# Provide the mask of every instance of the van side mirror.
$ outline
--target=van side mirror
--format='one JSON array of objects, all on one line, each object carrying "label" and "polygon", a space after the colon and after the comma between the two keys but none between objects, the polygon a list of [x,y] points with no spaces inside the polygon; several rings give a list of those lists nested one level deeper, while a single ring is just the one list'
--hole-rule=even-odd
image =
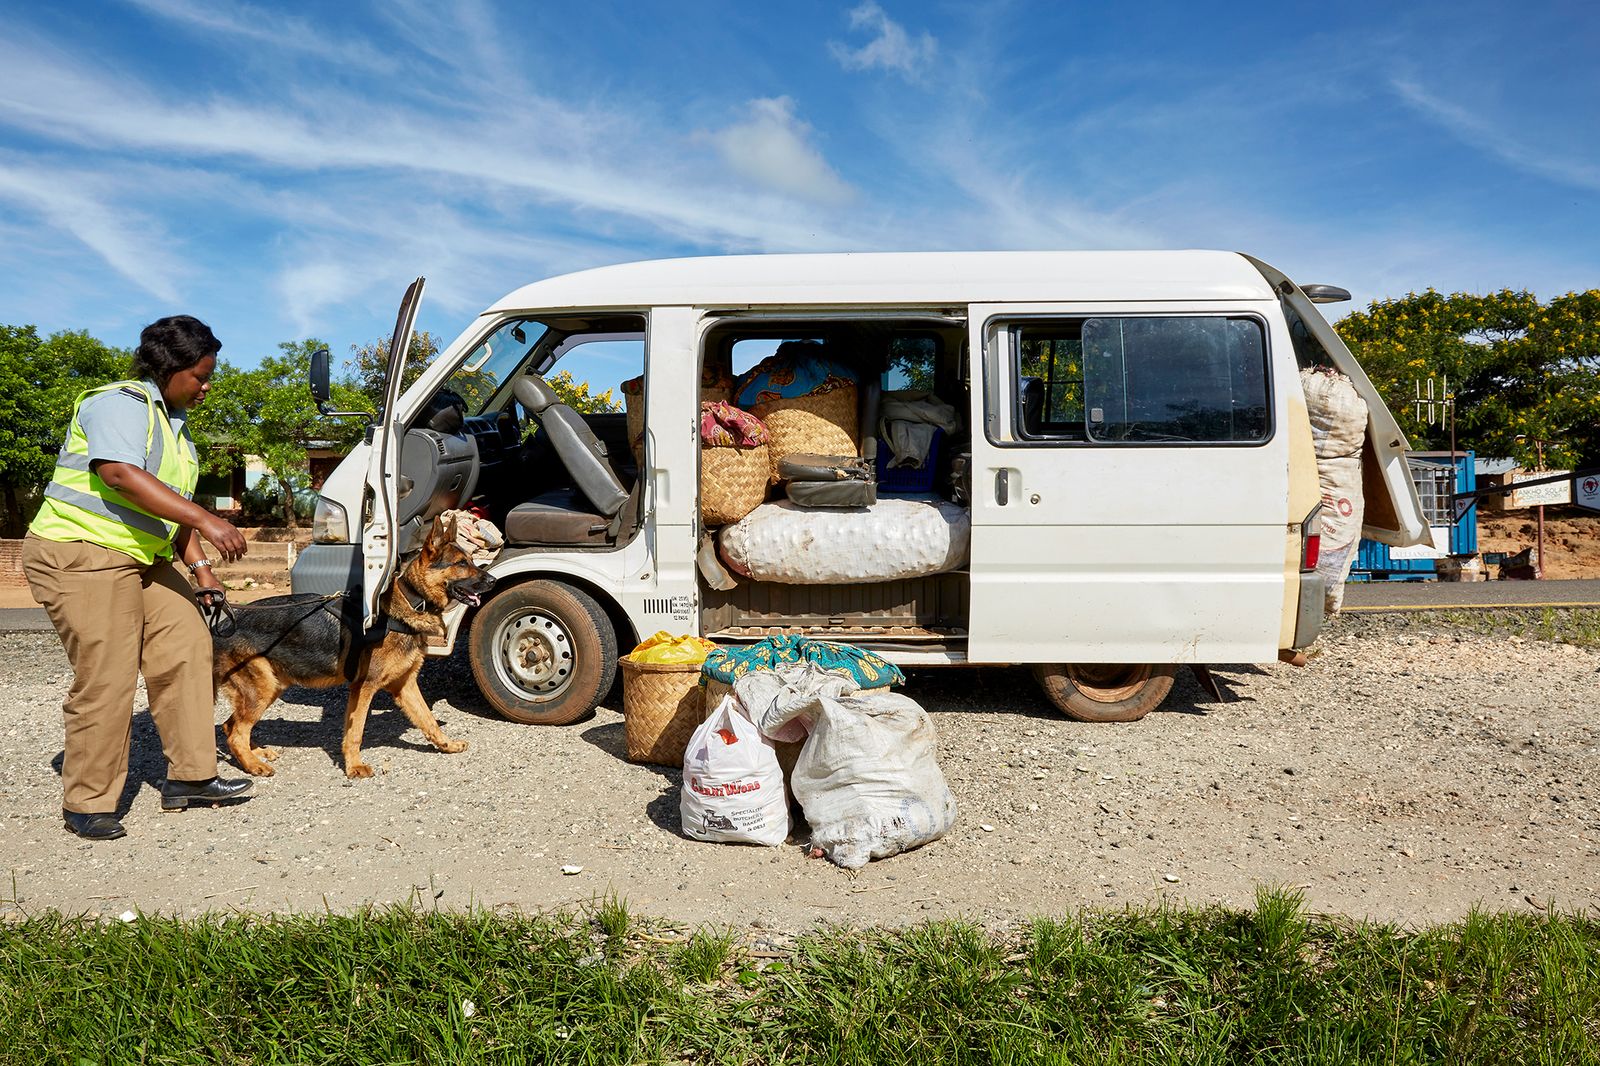
[{"label": "van side mirror", "polygon": [[325,347],[312,353],[308,377],[311,394],[319,414],[331,418],[359,418],[368,419],[372,417],[369,413],[360,411],[351,412],[331,410],[329,403],[331,396],[330,353]]},{"label": "van side mirror", "polygon": [[309,377],[310,391],[320,413],[326,414],[331,393],[330,382],[330,354],[327,348],[321,348],[311,354]]},{"label": "van side mirror", "polygon": [[1301,287],[1308,300],[1315,304],[1324,304],[1350,301],[1352,297],[1349,291],[1337,286],[1326,284],[1309,284]]}]

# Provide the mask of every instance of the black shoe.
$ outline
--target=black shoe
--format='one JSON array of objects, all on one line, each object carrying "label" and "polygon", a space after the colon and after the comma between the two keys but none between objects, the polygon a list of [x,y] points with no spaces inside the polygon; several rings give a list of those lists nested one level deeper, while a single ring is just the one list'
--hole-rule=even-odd
[{"label": "black shoe", "polygon": [[126,835],[125,829],[120,821],[111,813],[82,814],[63,809],[63,816],[66,830],[82,838],[90,840],[109,840],[121,838]]},{"label": "black shoe", "polygon": [[161,803],[163,810],[170,811],[182,810],[196,804],[210,804],[215,805],[240,798],[252,789],[254,782],[249,779],[228,780],[218,777],[199,782],[165,781],[161,788]]}]

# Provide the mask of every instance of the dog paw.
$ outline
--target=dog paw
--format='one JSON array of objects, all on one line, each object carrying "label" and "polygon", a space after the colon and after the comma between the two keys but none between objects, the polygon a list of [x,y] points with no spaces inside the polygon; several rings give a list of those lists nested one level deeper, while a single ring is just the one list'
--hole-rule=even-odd
[{"label": "dog paw", "polygon": [[276,760],[281,754],[279,750],[275,749],[262,747],[251,749],[252,754],[261,760],[270,761]]},{"label": "dog paw", "polygon": [[448,739],[444,739],[436,745],[441,752],[448,753],[460,753],[468,748],[468,742]]},{"label": "dog paw", "polygon": [[362,763],[354,763],[346,767],[346,774],[348,778],[355,779],[371,778],[374,774],[374,768],[368,764]]}]

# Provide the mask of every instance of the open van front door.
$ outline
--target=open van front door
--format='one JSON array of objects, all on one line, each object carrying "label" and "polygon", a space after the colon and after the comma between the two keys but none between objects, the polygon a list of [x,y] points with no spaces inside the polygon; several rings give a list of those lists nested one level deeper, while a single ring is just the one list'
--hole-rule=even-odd
[{"label": "open van front door", "polygon": [[383,403],[373,430],[372,447],[366,476],[368,513],[360,540],[363,563],[361,595],[362,603],[363,631],[369,630],[378,623],[380,597],[391,581],[397,565],[397,524],[400,489],[400,428],[396,424],[396,408],[401,389],[402,373],[425,283],[420,276],[408,288],[401,303],[390,345]]},{"label": "open van front door", "polygon": [[1347,376],[1368,406],[1367,440],[1362,457],[1364,508],[1363,537],[1398,548],[1431,543],[1432,534],[1405,457],[1410,446],[1394,417],[1350,350],[1301,289],[1278,270],[1250,256],[1245,256],[1278,292],[1292,330],[1298,321],[1338,370]]}]

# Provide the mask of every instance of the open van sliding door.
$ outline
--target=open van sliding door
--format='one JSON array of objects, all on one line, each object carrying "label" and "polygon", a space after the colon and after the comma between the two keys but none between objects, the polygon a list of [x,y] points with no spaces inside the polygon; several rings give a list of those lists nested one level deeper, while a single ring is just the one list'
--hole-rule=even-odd
[{"label": "open van sliding door", "polygon": [[370,515],[359,538],[363,559],[362,588],[363,630],[369,630],[377,623],[379,599],[391,580],[397,566],[398,513],[401,433],[395,418],[405,358],[408,352],[425,282],[420,276],[407,289],[400,306],[389,352],[384,399],[379,419],[373,428],[372,448],[366,477],[367,493],[371,501]]},{"label": "open van sliding door", "polygon": [[1163,664],[1266,661],[1276,656],[1283,599],[1288,450],[1282,389],[1274,389],[1268,361],[1268,306],[1222,313],[1216,304],[973,306],[970,310],[972,469],[969,660],[986,662]]}]

